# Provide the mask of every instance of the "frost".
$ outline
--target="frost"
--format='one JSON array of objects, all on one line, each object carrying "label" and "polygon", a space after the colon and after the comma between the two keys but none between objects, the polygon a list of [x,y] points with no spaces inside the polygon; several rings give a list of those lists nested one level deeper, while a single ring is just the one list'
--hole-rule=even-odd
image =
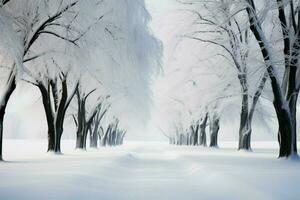
[{"label": "frost", "polygon": [[21,43],[21,41],[17,34],[15,32],[12,26],[13,22],[8,13],[4,10],[0,8],[0,38],[0,62],[2,67],[5,66],[11,68],[15,64],[17,67],[19,72],[22,72],[23,64],[22,60],[23,54],[23,47]]}]

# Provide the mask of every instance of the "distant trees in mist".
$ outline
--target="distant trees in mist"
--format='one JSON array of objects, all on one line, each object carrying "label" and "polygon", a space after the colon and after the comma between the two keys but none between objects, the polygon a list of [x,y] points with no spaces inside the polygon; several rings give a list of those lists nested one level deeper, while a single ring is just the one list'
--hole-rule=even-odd
[{"label": "distant trees in mist", "polygon": [[[202,73],[186,73],[182,83],[185,87],[191,79],[194,84],[189,88],[194,88],[188,97],[196,99],[192,103],[184,101],[184,97],[175,96],[188,106],[189,120],[175,122],[172,131],[166,134],[172,144],[187,145],[218,146],[218,133],[221,128],[220,123],[221,118],[234,118],[235,116],[228,116],[227,108],[233,105],[240,108],[238,139],[238,149],[251,150],[252,122],[262,95],[273,100],[273,105],[276,115],[278,126],[279,157],[292,157],[297,156],[297,125],[296,114],[300,80],[299,75],[299,43],[300,39],[299,20],[299,2],[294,0],[283,1],[279,0],[257,1],[253,0],[233,1],[228,0],[200,1],[179,0],[182,11],[188,14],[186,23],[190,24],[183,27],[179,43],[184,43],[191,40],[202,46],[202,51],[198,52],[200,62],[192,64],[202,68]],[[214,75],[214,81],[206,75],[203,71]],[[270,111],[266,110],[259,113],[263,115]],[[205,131],[209,132],[207,138],[201,136],[206,135]],[[206,144],[208,137],[211,144]],[[195,49],[190,48],[194,54]]]}]

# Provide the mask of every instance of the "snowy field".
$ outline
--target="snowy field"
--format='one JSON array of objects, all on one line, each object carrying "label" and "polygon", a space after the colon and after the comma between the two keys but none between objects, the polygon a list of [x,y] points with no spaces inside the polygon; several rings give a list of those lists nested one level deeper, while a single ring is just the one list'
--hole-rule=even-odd
[{"label": "snowy field", "polygon": [[[300,199],[300,162],[288,160],[278,160],[276,143],[254,143],[254,152],[239,152],[233,149],[233,143],[222,143],[220,149],[208,149],[196,147],[186,147],[170,146],[165,143],[130,142],[120,147],[110,148],[102,148],[85,152],[73,151],[74,141],[63,141],[62,147],[65,155],[55,156],[44,152],[46,144],[40,141],[25,141],[9,140],[5,142],[4,151],[6,162],[0,163],[0,200],[13,200],[17,199],[28,200],[76,200],[80,199],[89,200],[93,199],[110,200],[126,199],[131,200],[158,200],[225,199],[233,200],[238,199],[273,199],[296,200]],[[262,146],[269,146],[263,149]]]}]

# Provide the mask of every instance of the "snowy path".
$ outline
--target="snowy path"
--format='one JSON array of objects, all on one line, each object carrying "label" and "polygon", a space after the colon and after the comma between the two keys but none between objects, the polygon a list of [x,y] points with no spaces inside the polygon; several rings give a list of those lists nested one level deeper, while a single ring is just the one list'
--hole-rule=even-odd
[{"label": "snowy path", "polygon": [[[300,162],[284,161],[276,159],[277,151],[270,149],[264,149],[256,150],[252,153],[238,152],[229,148],[210,150],[197,147],[176,147],[160,143],[130,143],[121,147],[101,149],[87,152],[73,152],[71,144],[65,144],[65,156],[54,156],[43,153],[43,144],[37,145],[33,147],[27,143],[27,148],[20,150],[20,142],[11,142],[6,144],[8,162],[0,163],[0,200],[12,200],[16,199],[29,200],[39,199],[48,200],[74,200],[81,199],[88,200],[92,199],[111,200],[127,199],[134,200],[164,200],[215,199],[296,199],[300,199]],[[32,157],[27,156],[31,152]]]}]

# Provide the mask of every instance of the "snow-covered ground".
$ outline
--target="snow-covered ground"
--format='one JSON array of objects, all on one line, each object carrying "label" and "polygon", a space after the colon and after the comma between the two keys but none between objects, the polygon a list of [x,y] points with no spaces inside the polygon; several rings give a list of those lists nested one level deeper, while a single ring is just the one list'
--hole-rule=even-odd
[{"label": "snow-covered ground", "polygon": [[[74,141],[64,141],[63,145],[64,155],[57,156],[44,153],[46,144],[40,141],[23,141],[9,140],[5,142],[4,151],[6,162],[0,163],[0,200],[7,200],[21,199],[26,200],[67,200],[90,199],[113,200],[125,199],[132,200],[160,200],[221,199],[252,199],[285,199],[300,199],[300,162],[288,160],[277,160],[277,143],[255,143],[254,152],[238,152],[232,148],[233,143],[222,143],[221,149],[210,149],[195,147],[184,147],[170,146],[164,143],[128,142],[124,146],[112,148],[102,148],[85,152],[73,151]],[[266,145],[269,148],[261,148]]]}]

